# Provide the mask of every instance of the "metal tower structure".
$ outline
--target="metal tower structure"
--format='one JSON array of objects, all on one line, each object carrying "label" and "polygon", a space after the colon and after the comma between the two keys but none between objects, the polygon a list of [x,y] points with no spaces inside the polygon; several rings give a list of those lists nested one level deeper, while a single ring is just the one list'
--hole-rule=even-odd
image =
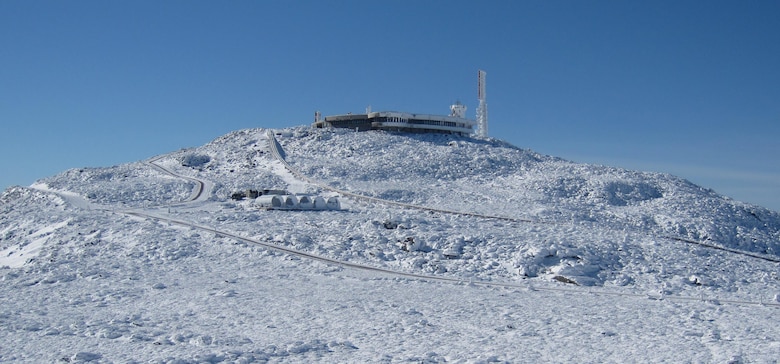
[{"label": "metal tower structure", "polygon": [[476,110],[477,130],[475,135],[482,137],[488,137],[488,117],[486,97],[486,72],[482,70],[479,70],[478,79],[478,94],[479,104]]}]

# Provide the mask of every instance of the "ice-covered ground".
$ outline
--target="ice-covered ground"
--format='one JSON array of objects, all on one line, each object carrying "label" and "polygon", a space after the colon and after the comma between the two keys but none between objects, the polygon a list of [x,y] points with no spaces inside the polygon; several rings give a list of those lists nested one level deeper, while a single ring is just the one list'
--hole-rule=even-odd
[{"label": "ice-covered ground", "polygon": [[[780,213],[734,201],[673,176],[574,163],[524,150],[497,140],[438,135],[417,135],[296,128],[277,131],[274,141],[264,129],[241,130],[221,137],[208,144],[121,166],[70,170],[27,187],[8,188],[0,198],[0,361],[19,362],[493,362],[775,362],[780,355],[780,330],[777,326],[780,288]],[[341,211],[287,211],[258,209],[251,200],[233,201],[230,194],[247,189],[283,189],[302,195],[341,196]]]}]

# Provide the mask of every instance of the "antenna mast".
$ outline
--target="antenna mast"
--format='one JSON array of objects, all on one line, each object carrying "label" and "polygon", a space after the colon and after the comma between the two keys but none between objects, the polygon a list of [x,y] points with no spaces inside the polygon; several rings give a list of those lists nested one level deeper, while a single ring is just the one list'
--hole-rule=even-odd
[{"label": "antenna mast", "polygon": [[476,110],[477,125],[477,129],[476,134],[481,137],[488,137],[488,117],[486,97],[486,72],[482,70],[479,70],[478,79],[478,94],[479,104]]}]

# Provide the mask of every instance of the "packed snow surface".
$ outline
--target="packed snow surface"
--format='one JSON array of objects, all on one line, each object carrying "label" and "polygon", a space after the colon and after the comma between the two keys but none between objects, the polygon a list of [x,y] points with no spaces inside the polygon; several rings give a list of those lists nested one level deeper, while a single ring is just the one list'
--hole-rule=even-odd
[{"label": "packed snow surface", "polygon": [[[0,362],[725,362],[775,362],[780,356],[780,271],[780,213],[730,199],[674,176],[575,163],[525,150],[498,140],[445,135],[325,130],[300,127],[281,130],[252,129],[234,132],[201,146],[115,167],[73,169],[30,186],[8,188],[0,198]],[[231,200],[235,191],[279,189],[298,196],[339,197],[341,210],[262,210],[253,199]]]}]

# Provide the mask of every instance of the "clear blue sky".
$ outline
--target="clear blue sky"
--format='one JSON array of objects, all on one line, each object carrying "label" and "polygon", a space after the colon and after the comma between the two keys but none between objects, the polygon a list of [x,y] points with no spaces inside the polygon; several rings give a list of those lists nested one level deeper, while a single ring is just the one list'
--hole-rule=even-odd
[{"label": "clear blue sky", "polygon": [[232,130],[253,127],[287,127],[311,123],[315,109],[327,114],[363,111],[370,104],[374,109],[446,114],[449,104],[460,99],[475,117],[477,69],[487,70],[490,134],[522,147],[576,161],[672,173],[731,197],[780,211],[780,1],[310,1],[42,1],[0,0],[0,188],[27,184],[70,168],[115,165],[202,144]]}]

